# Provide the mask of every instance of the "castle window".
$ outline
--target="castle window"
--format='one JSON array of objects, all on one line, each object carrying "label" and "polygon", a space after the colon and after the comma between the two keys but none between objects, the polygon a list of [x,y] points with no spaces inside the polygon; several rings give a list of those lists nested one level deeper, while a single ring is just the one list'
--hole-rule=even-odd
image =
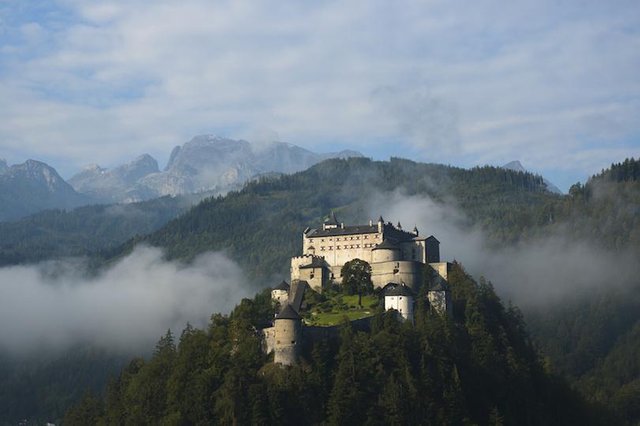
[{"label": "castle window", "polygon": [[337,247],[336,245],[336,249],[338,249],[338,250],[342,247],[338,245]]}]

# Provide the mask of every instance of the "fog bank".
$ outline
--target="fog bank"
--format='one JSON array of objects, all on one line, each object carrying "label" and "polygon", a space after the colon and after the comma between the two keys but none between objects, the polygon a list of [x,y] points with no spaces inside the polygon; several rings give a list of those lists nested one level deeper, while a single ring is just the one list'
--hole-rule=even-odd
[{"label": "fog bank", "polygon": [[417,225],[421,235],[434,235],[441,243],[440,252],[443,261],[458,261],[477,279],[482,276],[491,281],[501,296],[523,307],[556,302],[577,292],[588,291],[597,287],[621,287],[638,281],[640,274],[640,263],[633,252],[613,252],[600,248],[597,243],[577,240],[560,232],[548,237],[531,239],[525,242],[497,249],[490,247],[487,235],[477,227],[470,227],[464,214],[453,206],[435,202],[427,197],[406,195],[399,191],[388,194],[380,194],[372,199],[369,210],[370,218],[382,214],[386,220],[400,221],[407,230]]},{"label": "fog bank", "polygon": [[78,261],[49,262],[34,266],[20,266],[0,268],[0,349],[21,353],[34,350],[60,350],[73,344],[86,342],[125,353],[137,353],[150,350],[159,337],[169,328],[178,334],[188,322],[199,327],[205,327],[211,314],[217,312],[229,312],[241,298],[250,294],[241,270],[236,264],[220,253],[205,253],[188,265],[163,260],[161,249],[139,246],[133,253],[94,277],[88,277],[85,265]]}]

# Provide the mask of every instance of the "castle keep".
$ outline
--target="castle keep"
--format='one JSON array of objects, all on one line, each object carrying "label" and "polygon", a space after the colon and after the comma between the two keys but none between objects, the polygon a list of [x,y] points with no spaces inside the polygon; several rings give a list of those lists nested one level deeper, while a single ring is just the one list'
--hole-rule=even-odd
[{"label": "castle keep", "polygon": [[303,255],[291,259],[291,280],[305,280],[315,291],[321,291],[332,281],[341,281],[341,268],[349,261],[358,258],[371,264],[373,287],[383,287],[390,282],[402,283],[415,290],[423,280],[424,265],[429,263],[445,280],[447,272],[446,263],[440,262],[439,241],[433,236],[426,237],[420,236],[417,227],[410,232],[404,231],[399,223],[395,226],[389,222],[385,223],[381,216],[376,223],[370,221],[368,225],[355,225],[347,226],[337,220],[334,213],[319,229],[307,228],[303,233]]}]

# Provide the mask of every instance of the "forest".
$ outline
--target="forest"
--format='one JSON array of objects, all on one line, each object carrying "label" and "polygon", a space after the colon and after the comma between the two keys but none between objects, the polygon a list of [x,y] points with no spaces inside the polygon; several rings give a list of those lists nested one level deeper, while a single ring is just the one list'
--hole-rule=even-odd
[{"label": "forest", "polygon": [[547,370],[526,332],[522,317],[517,308],[503,306],[489,282],[474,280],[456,263],[450,278],[454,308],[453,317],[441,316],[427,306],[426,297],[418,297],[415,324],[399,321],[393,311],[377,314],[368,331],[354,331],[348,321],[342,323],[339,340],[321,339],[310,341],[298,366],[284,367],[272,363],[272,357],[263,353],[257,330],[268,325],[274,313],[269,290],[260,293],[253,299],[244,299],[229,316],[214,314],[206,331],[186,326],[176,343],[170,331],[158,341],[153,356],[148,360],[135,358],[109,384],[104,396],[88,395],[65,415],[64,425],[109,424],[345,424],[423,424],[427,425],[500,424],[558,425],[573,424],[603,424],[617,420],[603,408],[585,401],[561,379]]}]

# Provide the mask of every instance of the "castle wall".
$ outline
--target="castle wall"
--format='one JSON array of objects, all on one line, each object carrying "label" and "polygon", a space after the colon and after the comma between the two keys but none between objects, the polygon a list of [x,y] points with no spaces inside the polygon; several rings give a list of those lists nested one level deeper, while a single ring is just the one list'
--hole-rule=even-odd
[{"label": "castle wall", "polygon": [[305,236],[303,239],[303,254],[310,254],[310,247],[313,247],[316,255],[323,256],[328,264],[332,266],[343,265],[347,262],[356,258],[361,259],[369,263],[373,263],[372,254],[372,249],[378,244],[382,243],[382,233],[370,234],[363,234],[339,236],[321,237],[309,238]]},{"label": "castle wall", "polygon": [[403,283],[415,291],[422,283],[423,277],[424,264],[413,261],[398,261],[396,262],[388,262],[372,263],[372,281],[375,288],[380,288],[391,282],[396,283]]},{"label": "castle wall", "polygon": [[385,296],[385,310],[395,309],[405,320],[413,321],[414,316],[413,311],[413,298],[406,296]]},{"label": "castle wall", "polygon": [[277,302],[282,306],[288,301],[289,295],[287,291],[285,290],[272,290],[271,295],[272,301]]},{"label": "castle wall", "polygon": [[448,262],[439,262],[435,263],[429,263],[429,266],[433,268],[441,277],[448,281],[448,274],[451,269],[452,264]]},{"label": "castle wall", "polygon": [[372,251],[372,262],[378,263],[383,262],[398,261],[403,259],[401,250],[385,249],[377,249]]},{"label": "castle wall", "polygon": [[274,349],[276,340],[275,333],[275,327],[268,327],[270,328],[265,328],[261,330],[263,339],[262,338],[263,351],[267,354],[271,353]]},{"label": "castle wall", "polygon": [[449,294],[445,291],[430,291],[427,293],[427,297],[430,304],[440,315],[445,314],[451,312],[452,306]]}]

